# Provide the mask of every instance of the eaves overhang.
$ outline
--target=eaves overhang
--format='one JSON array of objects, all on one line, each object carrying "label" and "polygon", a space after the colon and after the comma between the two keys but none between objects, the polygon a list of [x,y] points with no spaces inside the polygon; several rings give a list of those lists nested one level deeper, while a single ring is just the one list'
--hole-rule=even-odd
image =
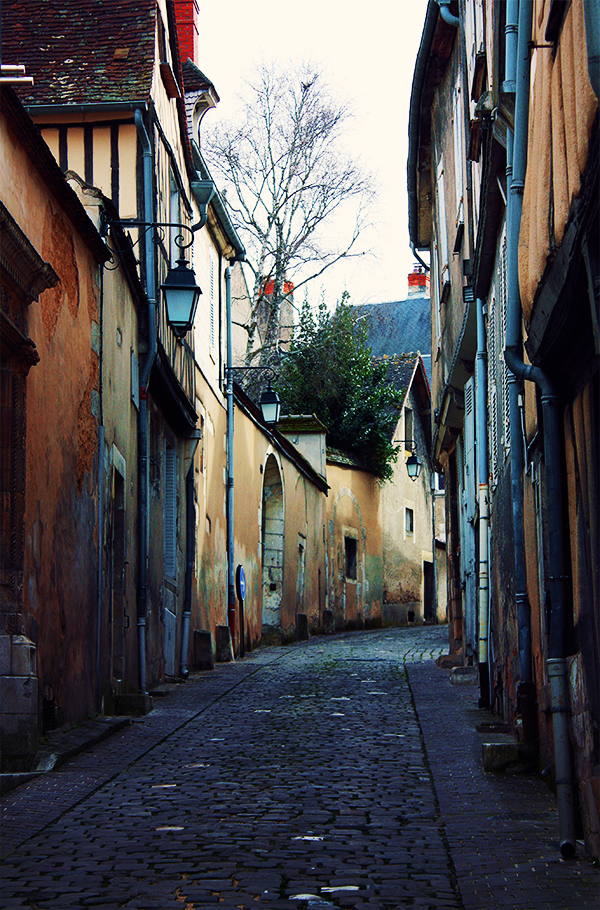
[{"label": "eaves overhang", "polygon": [[506,168],[506,156],[504,148],[495,140],[491,130],[487,132],[485,141],[484,172],[481,184],[480,207],[473,265],[474,289],[474,296],[484,299],[488,296],[489,289],[496,264],[498,235],[505,209],[505,202],[499,181]]},{"label": "eaves overhang", "polygon": [[476,301],[473,295],[469,294],[466,304],[462,323],[453,358],[440,399],[440,405],[435,415],[433,442],[433,459],[436,466],[444,465],[445,453],[452,452],[456,439],[462,430],[464,419],[464,388],[469,378],[473,375],[477,350],[477,342]]},{"label": "eaves overhang", "polygon": [[41,292],[58,284],[59,278],[52,266],[41,257],[0,199],[0,265],[6,270],[25,297],[28,303],[36,300]]},{"label": "eaves overhang", "polygon": [[198,415],[174,373],[166,353],[160,341],[158,345],[157,355],[154,361],[149,388],[149,393],[159,406],[173,431],[183,437],[189,437],[196,427],[198,419]]},{"label": "eaves overhang", "polygon": [[430,246],[432,228],[431,143],[431,119],[430,110],[435,91],[443,76],[456,38],[457,29],[445,23],[439,14],[439,7],[436,0],[429,0],[422,36],[414,71],[409,110],[409,146],[407,166],[407,182],[409,202],[409,238],[414,249],[425,250]]}]

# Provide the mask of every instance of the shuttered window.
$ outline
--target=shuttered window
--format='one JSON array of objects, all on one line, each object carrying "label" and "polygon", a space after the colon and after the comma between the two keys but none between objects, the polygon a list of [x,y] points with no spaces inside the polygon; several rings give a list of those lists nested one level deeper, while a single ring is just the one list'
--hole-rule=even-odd
[{"label": "shuttered window", "polygon": [[504,359],[504,351],[506,340],[507,285],[506,268],[506,237],[505,232],[500,245],[494,284],[488,300],[488,408],[490,469],[493,488],[498,483],[499,475],[510,447],[510,434],[508,388],[509,371]]},{"label": "shuttered window", "polygon": [[177,572],[177,456],[175,448],[167,447],[165,451],[165,476],[164,509],[164,574],[172,578],[176,578]]},{"label": "shuttered window", "polygon": [[476,513],[476,491],[475,476],[476,460],[475,437],[475,414],[474,403],[475,393],[473,377],[470,377],[465,386],[465,403],[464,434],[464,480],[466,500],[466,517],[468,521],[474,521]]},{"label": "shuttered window", "polygon": [[215,261],[211,254],[209,258],[209,303],[210,311],[209,315],[210,323],[210,345],[213,349],[216,344],[216,276]]}]

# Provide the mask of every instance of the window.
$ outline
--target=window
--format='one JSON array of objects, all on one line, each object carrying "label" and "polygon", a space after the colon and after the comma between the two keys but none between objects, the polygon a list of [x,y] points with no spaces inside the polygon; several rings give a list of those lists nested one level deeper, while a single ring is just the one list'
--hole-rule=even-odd
[{"label": "window", "polygon": [[353,580],[357,580],[357,539],[350,537],[344,537],[345,549],[345,572],[346,578]]},{"label": "window", "polygon": [[458,83],[454,88],[453,107],[453,120],[455,183],[456,205],[456,225],[458,225],[462,215],[463,189],[463,139],[464,119],[462,101],[461,87]]},{"label": "window", "polygon": [[504,230],[497,261],[496,278],[490,289],[490,295],[488,299],[488,317],[487,332],[488,354],[488,441],[490,457],[490,468],[492,488],[498,483],[499,475],[510,447],[509,403],[508,399],[509,373],[503,354],[505,344],[507,292],[506,281],[506,228]]},{"label": "window", "polygon": [[442,155],[437,167],[436,199],[437,203],[438,239],[439,264],[442,280],[442,284],[447,278],[446,274],[448,267],[448,252],[447,229],[446,210],[444,168],[444,159]]},{"label": "window", "polygon": [[414,535],[414,509],[406,507],[405,512],[405,527],[406,535]]}]

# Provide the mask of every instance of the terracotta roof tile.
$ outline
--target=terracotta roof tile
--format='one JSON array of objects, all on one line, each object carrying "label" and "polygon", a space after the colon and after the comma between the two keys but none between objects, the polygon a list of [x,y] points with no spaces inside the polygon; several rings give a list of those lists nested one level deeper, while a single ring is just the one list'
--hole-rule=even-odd
[{"label": "terracotta roof tile", "polygon": [[27,74],[34,77],[35,87],[20,89],[19,94],[24,104],[79,104],[146,100],[150,94],[155,48],[155,0],[5,0],[2,4],[2,61],[7,64],[25,64]]}]

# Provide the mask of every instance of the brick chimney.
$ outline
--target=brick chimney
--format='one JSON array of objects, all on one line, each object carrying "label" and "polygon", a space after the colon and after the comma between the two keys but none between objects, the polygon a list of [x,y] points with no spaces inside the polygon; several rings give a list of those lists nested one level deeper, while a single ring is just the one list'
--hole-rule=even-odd
[{"label": "brick chimney", "polygon": [[408,296],[430,296],[430,281],[428,273],[426,271],[422,266],[415,265],[412,273],[408,275]]},{"label": "brick chimney", "polygon": [[198,0],[174,0],[174,4],[175,18],[177,27],[180,53],[182,64],[189,58],[195,63],[197,63],[198,31],[198,24],[199,4]]}]

